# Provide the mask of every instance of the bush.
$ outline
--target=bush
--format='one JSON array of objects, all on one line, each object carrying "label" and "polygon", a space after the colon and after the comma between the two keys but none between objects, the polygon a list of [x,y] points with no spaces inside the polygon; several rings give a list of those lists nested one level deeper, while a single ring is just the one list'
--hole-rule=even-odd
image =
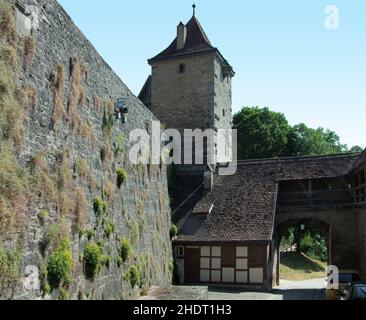
[{"label": "bush", "polygon": [[126,262],[130,254],[131,250],[131,244],[129,240],[125,238],[123,238],[121,239],[120,248],[120,255],[122,259],[123,262]]},{"label": "bush", "polygon": [[102,248],[98,244],[92,243],[88,243],[85,248],[84,251],[83,258],[85,270],[85,274],[88,279],[94,280],[95,276],[100,272],[102,266],[103,260],[103,252]]},{"label": "bush", "polygon": [[174,261],[172,258],[169,263],[169,270],[172,274],[174,271]]},{"label": "bush", "polygon": [[118,188],[122,188],[121,187],[123,184],[127,179],[127,175],[126,171],[122,168],[118,168],[120,169],[117,169],[116,174],[117,172],[117,182]]},{"label": "bush", "polygon": [[67,300],[69,299],[69,295],[66,289],[62,288],[61,288],[59,292],[59,300]]},{"label": "bush", "polygon": [[107,203],[103,200],[100,198],[96,198],[95,197],[93,206],[95,214],[99,217],[103,216],[106,212],[107,208]]},{"label": "bush", "polygon": [[19,248],[14,252],[7,250],[3,245],[0,240],[0,297],[3,291],[7,290],[19,279],[20,275],[20,259],[21,257]]},{"label": "bush", "polygon": [[108,268],[110,267],[112,259],[112,257],[108,255],[104,255],[106,256],[102,256],[102,265],[103,265]]},{"label": "bush", "polygon": [[44,210],[42,210],[38,213],[38,217],[39,223],[42,225],[40,226],[44,226],[46,217],[48,217],[48,212]]},{"label": "bush", "polygon": [[312,233],[308,233],[301,239],[300,244],[300,250],[309,256],[324,261],[328,260],[327,259],[327,248],[325,240],[319,235],[315,234],[315,235],[310,234]]},{"label": "bush", "polygon": [[104,231],[107,238],[109,239],[114,232],[115,230],[115,224],[111,221],[107,221],[109,222],[105,223],[104,227]]},{"label": "bush", "polygon": [[122,256],[117,256],[116,260],[116,264],[119,269],[122,265],[123,261],[121,257]]},{"label": "bush", "polygon": [[130,284],[131,282],[131,287],[133,288],[139,283],[140,277],[139,271],[137,266],[136,265],[132,265],[134,266],[131,266],[129,274]]},{"label": "bush", "polygon": [[176,225],[172,225],[170,232],[170,235],[171,239],[175,238],[177,236],[178,232],[177,226]]},{"label": "bush", "polygon": [[71,250],[70,249],[70,245],[68,239],[63,239],[56,249],[51,255],[48,262],[47,267],[47,275],[48,281],[52,289],[53,288],[57,288],[61,282],[68,285],[71,281],[71,274],[74,263]]},{"label": "bush", "polygon": [[95,237],[95,230],[93,229],[91,229],[87,231],[87,237],[89,241]]}]

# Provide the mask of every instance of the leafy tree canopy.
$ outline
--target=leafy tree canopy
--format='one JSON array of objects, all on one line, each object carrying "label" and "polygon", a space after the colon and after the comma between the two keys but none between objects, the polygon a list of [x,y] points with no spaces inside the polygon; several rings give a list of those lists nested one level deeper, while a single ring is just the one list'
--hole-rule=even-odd
[{"label": "leafy tree canopy", "polygon": [[322,128],[314,129],[308,127],[303,123],[293,126],[289,124],[284,114],[272,111],[268,108],[251,107],[245,107],[234,115],[234,129],[238,129],[238,159],[272,158],[279,157],[322,155],[351,152],[360,152],[364,149],[358,146],[355,146],[349,149],[346,144],[340,144],[340,137],[334,132],[330,130]]}]

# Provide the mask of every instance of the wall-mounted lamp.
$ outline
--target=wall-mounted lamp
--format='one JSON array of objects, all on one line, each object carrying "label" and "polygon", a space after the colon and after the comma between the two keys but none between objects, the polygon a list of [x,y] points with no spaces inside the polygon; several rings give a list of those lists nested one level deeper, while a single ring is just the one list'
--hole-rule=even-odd
[{"label": "wall-mounted lamp", "polygon": [[305,231],[305,226],[306,225],[302,224],[300,226],[301,231]]},{"label": "wall-mounted lamp", "polygon": [[129,112],[128,108],[126,107],[125,100],[124,98],[118,98],[115,104],[116,106],[116,118],[122,122],[123,124],[127,123],[127,116]]}]

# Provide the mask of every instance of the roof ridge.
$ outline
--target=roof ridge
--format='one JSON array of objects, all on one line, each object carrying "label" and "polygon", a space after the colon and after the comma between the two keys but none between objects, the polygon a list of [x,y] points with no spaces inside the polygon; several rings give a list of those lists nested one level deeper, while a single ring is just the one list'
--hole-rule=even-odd
[{"label": "roof ridge", "polygon": [[301,160],[322,159],[336,158],[349,157],[356,157],[362,155],[359,153],[354,153],[348,152],[350,153],[341,153],[325,155],[305,156],[282,157],[274,158],[264,158],[262,159],[258,158],[258,159],[238,160],[237,163],[238,165],[243,164],[259,162],[276,162],[294,160]]}]

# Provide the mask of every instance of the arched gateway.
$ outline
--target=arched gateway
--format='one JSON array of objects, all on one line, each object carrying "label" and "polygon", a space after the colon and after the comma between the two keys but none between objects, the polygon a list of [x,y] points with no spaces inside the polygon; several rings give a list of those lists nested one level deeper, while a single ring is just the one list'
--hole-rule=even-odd
[{"label": "arched gateway", "polygon": [[233,176],[215,176],[213,188],[205,191],[203,186],[195,190],[175,212],[173,217],[179,228],[179,235],[174,241],[175,260],[180,282],[185,283],[224,285],[257,286],[270,289],[279,281],[279,244],[284,232],[290,225],[301,222],[311,225],[322,231],[327,243],[329,263],[341,269],[359,270],[362,278],[366,278],[366,187],[365,182],[366,152],[360,154],[352,154],[317,157],[302,157],[238,162],[238,172]]}]

